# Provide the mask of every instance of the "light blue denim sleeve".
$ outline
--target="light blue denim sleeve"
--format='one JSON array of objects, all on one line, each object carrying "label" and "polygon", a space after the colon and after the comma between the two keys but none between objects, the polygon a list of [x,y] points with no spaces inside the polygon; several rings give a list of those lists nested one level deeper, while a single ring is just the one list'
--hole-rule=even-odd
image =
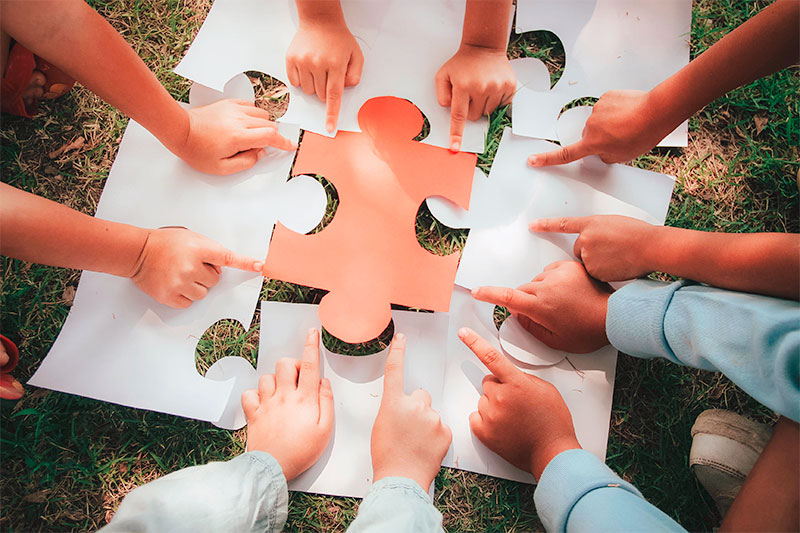
[{"label": "light blue denim sleeve", "polygon": [[690,367],[721,372],[751,396],[769,408],[795,421],[800,421],[800,303],[781,299],[714,288],[685,282],[666,283],[647,280],[636,280],[617,291],[609,298],[606,325],[607,336],[612,345],[620,351],[642,358],[661,357]]},{"label": "light blue denim sleeve", "polygon": [[541,475],[534,495],[534,499],[539,517],[548,532],[589,531],[685,531],[681,526],[657,508],[645,500],[634,486],[622,480],[593,454],[584,450],[579,449],[564,451],[551,460]]},{"label": "light blue denim sleeve", "polygon": [[359,532],[400,533],[422,533],[443,531],[441,514],[433,505],[431,497],[412,479],[401,477],[388,477],[375,482],[360,505],[356,518],[351,524],[347,531],[351,533]]},{"label": "light blue denim sleeve", "polygon": [[255,451],[246,453],[226,462],[218,462],[182,469],[137,488],[126,496],[109,524],[100,531],[104,533],[123,532],[129,533],[148,532],[214,532],[225,531],[248,532],[281,531],[287,519],[288,493],[287,484],[280,465],[272,456],[264,452]]}]

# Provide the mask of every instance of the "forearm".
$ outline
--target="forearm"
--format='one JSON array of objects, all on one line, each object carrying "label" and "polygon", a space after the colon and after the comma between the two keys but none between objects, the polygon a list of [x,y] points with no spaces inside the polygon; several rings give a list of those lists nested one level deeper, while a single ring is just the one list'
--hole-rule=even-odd
[{"label": "forearm", "polygon": [[288,496],[286,481],[280,466],[274,458],[265,452],[249,452],[226,462],[216,462],[180,470],[142,486],[127,495],[104,532],[210,531],[275,532],[281,531],[287,518]]},{"label": "forearm", "polygon": [[98,219],[76,211],[59,204],[4,184],[0,184],[0,251],[3,255],[27,261],[54,266],[102,272],[125,277],[130,276],[147,239],[148,231],[137,227]]},{"label": "forearm", "polygon": [[534,496],[537,512],[547,531],[590,531],[594,530],[627,531],[631,530],[684,531],[677,523],[644,499],[634,486],[622,480],[595,456],[583,450],[568,450],[555,457],[547,466],[540,478]]},{"label": "forearm", "polygon": [[189,118],[187,113],[168,93],[141,59],[114,28],[82,0],[40,0],[35,2],[19,1],[0,1],[0,12],[3,30],[30,50],[58,67],[109,103],[145,127],[173,152],[185,143],[189,130]]},{"label": "forearm", "polygon": [[778,0],[724,37],[678,72],[654,88],[649,94],[650,108],[657,110],[663,131],[670,131],[709,103],[731,90],[796,63],[800,57],[799,47],[800,31],[800,3],[796,0]]},{"label": "forearm", "polygon": [[296,0],[296,4],[300,26],[311,26],[316,27],[325,26],[346,27],[346,23],[341,6],[340,0]]},{"label": "forearm", "polygon": [[721,288],[792,299],[800,299],[800,235],[787,233],[766,233],[736,234],[698,231],[668,227],[655,227],[645,251],[648,269],[667,273]]},{"label": "forearm", "polygon": [[512,5],[511,0],[467,0],[462,35],[461,45],[493,49],[505,53],[507,46]]},{"label": "forearm", "polygon": [[437,532],[442,531],[442,514],[433,506],[430,496],[421,489],[417,482],[405,477],[387,477],[376,482],[360,505],[356,518],[348,528],[348,533],[394,531]]},{"label": "forearm", "polygon": [[642,358],[660,357],[691,367],[721,372],[742,389],[764,405],[796,421],[800,420],[800,385],[797,381],[797,370],[800,366],[800,305],[793,301],[719,289],[685,282],[666,283],[647,280],[637,280],[619,289],[609,298],[606,319],[606,333],[611,344],[620,351]]}]

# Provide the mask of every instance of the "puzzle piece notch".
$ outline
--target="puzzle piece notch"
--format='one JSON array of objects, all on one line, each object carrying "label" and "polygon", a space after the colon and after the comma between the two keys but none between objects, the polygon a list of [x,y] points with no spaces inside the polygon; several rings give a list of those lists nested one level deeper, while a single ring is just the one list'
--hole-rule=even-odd
[{"label": "puzzle piece notch", "polygon": [[[358,132],[357,112],[370,98],[386,95],[408,98],[421,108],[431,122],[431,133],[421,143],[449,148],[450,109],[438,104],[433,80],[439,68],[456,52],[460,39],[465,6],[464,0],[433,2],[426,0],[380,1],[342,0],[342,8],[348,27],[361,47],[365,61],[359,85],[344,90],[337,126],[339,130]],[[189,50],[174,71],[180,75],[218,89],[235,73],[254,70],[268,74],[287,84],[291,96],[288,111],[279,121],[298,125],[305,130],[329,137],[337,132],[327,132],[325,105],[317,97],[289,84],[285,68],[286,52],[299,24],[293,0],[216,0]],[[489,120],[482,117],[465,125],[461,150],[482,153]],[[265,31],[252,20],[271,20],[271,31]]]},{"label": "puzzle piece notch", "polygon": [[372,339],[381,333],[391,319],[391,303],[440,311],[447,311],[459,255],[436,256],[423,249],[416,238],[415,221],[420,205],[427,197],[438,195],[448,198],[464,209],[468,208],[476,156],[425,145],[412,140],[422,127],[423,119],[419,110],[408,101],[392,97],[370,99],[359,112],[359,123],[364,133],[341,132],[333,139],[306,132],[294,166],[293,174],[321,174],[335,186],[340,200],[336,214],[325,230],[313,235],[296,235],[279,223],[276,227],[265,266],[267,276],[331,291],[322,300],[319,310],[323,325],[333,336],[350,343]]},{"label": "puzzle piece notch", "polygon": [[[566,59],[563,74],[551,90],[523,88],[514,97],[515,120],[513,126],[515,134],[550,140],[557,140],[556,123],[561,109],[569,102],[582,97],[599,97],[606,91],[620,89],[648,91],[687,64],[689,59],[688,35],[691,23],[691,0],[666,0],[642,2],[638,0],[566,0],[560,3],[544,0],[519,0],[517,9],[516,33],[538,30],[551,30],[563,42]],[[660,142],[659,146],[686,146],[689,123],[685,122]],[[569,17],[562,16],[565,9],[571,13]],[[512,68],[517,61],[512,59]]]},{"label": "puzzle piece notch", "polygon": [[[234,364],[247,371],[234,357],[221,359],[209,377],[200,376],[194,363],[197,340],[212,324],[226,317],[250,325],[262,283],[261,275],[223,267],[219,282],[204,299],[181,311],[157,303],[127,279],[94,272],[83,272],[70,314],[57,340],[29,383],[46,388],[129,406],[209,421],[218,421],[231,401],[239,402],[235,380],[230,378],[229,367]],[[97,217],[143,227],[184,226],[203,234],[240,254],[265,258],[274,221],[284,215],[292,205],[305,205],[304,215],[287,221],[295,230],[304,232],[314,227],[325,212],[326,196],[321,184],[306,176],[287,180],[294,154],[270,148],[254,168],[229,176],[211,176],[197,172],[175,156],[141,126],[131,120],[126,129],[97,210]],[[197,86],[190,90],[191,105],[204,105],[226,97],[244,97],[252,87],[244,75],[228,83],[224,93]],[[298,138],[299,128],[284,124],[279,127],[284,136]],[[218,370],[225,370],[222,382],[212,379]]]}]

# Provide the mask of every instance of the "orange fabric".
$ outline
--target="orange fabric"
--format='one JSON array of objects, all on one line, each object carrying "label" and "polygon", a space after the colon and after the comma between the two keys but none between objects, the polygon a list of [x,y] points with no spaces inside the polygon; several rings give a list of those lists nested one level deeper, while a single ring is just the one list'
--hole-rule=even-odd
[{"label": "orange fabric", "polygon": [[11,400],[15,400],[21,398],[24,393],[21,384],[9,374],[17,365],[19,360],[19,353],[15,344],[8,338],[0,334],[0,341],[5,349],[9,357],[9,361],[0,368],[0,399]]},{"label": "orange fabric", "polygon": [[36,59],[32,52],[17,43],[13,43],[10,50],[5,72],[0,86],[0,109],[5,112],[24,117],[31,118],[36,112],[38,107],[37,103],[27,109],[21,97],[29,85],[32,73],[36,66]]},{"label": "orange fabric", "polygon": [[30,51],[15,41],[11,46],[5,72],[0,87],[0,110],[11,114],[31,118],[38,112],[38,101],[26,108],[22,97],[29,84],[34,70],[42,71],[46,79],[43,91],[43,99],[50,99],[58,97],[66,93],[73,87],[75,80],[71,78],[46,61],[36,56]]},{"label": "orange fabric", "polygon": [[442,196],[468,209],[476,156],[468,153],[454,153],[442,148],[425,145],[411,140],[422,130],[423,118],[419,110],[407,100],[391,97],[369,99],[359,111],[358,120],[363,133],[340,132],[332,139],[305,131],[292,174],[320,174],[332,182],[338,192],[339,204],[333,220],[322,232],[312,235],[299,235],[277,223],[265,264],[265,274],[274,278],[329,290],[320,303],[319,313],[322,324],[331,334],[347,342],[363,342],[378,336],[391,321],[391,303],[448,312],[459,257],[456,253],[442,258],[424,250],[417,241],[414,220],[422,202],[429,196]]}]

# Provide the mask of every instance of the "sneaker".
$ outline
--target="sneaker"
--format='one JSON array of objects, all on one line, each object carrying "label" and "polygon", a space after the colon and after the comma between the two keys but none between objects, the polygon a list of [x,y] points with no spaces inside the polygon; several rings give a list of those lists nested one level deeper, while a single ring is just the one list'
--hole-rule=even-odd
[{"label": "sneaker", "polygon": [[743,483],[771,436],[773,428],[753,421],[728,410],[711,409],[705,411],[698,416],[691,430],[693,439],[690,455],[690,464],[696,477],[714,500],[723,519],[737,495]]}]

